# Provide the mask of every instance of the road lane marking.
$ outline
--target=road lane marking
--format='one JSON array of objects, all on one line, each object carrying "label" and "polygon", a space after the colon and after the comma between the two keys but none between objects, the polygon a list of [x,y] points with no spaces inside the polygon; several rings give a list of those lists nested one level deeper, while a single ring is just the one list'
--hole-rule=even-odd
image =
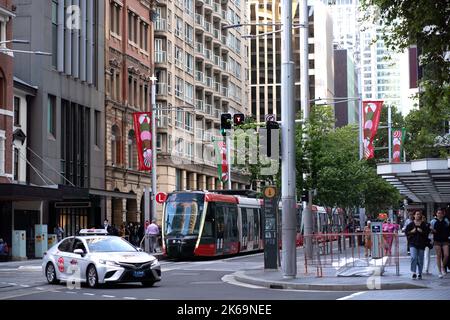
[{"label": "road lane marking", "polygon": [[138,299],[137,298],[133,297],[123,297],[123,299],[134,300]]},{"label": "road lane marking", "polygon": [[77,294],[77,292],[67,291],[66,291],[63,293],[70,294]]},{"label": "road lane marking", "polygon": [[17,284],[15,283],[8,283],[8,284],[13,286],[17,286]]},{"label": "road lane marking", "polygon": [[91,296],[95,296],[95,294],[89,293],[83,293],[83,295]]},{"label": "road lane marking", "polygon": [[366,292],[364,291],[360,292],[357,292],[347,296],[340,298],[336,299],[339,300],[348,300],[360,295]]},{"label": "road lane marking", "polygon": [[28,285],[23,285],[23,284],[19,286],[26,288],[31,287]]},{"label": "road lane marking", "polygon": [[115,296],[109,295],[102,295],[102,297],[109,298],[115,298]]}]

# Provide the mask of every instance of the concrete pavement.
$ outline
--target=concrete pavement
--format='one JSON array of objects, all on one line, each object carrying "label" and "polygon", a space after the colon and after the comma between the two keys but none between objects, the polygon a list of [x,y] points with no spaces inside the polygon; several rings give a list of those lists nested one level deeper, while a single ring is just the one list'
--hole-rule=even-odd
[{"label": "concrete pavement", "polygon": [[314,290],[323,291],[356,291],[379,290],[423,289],[450,289],[450,274],[441,279],[438,276],[434,248],[431,253],[429,270],[432,274],[423,274],[423,280],[415,280],[411,279],[410,265],[411,258],[406,253],[406,239],[401,235],[399,244],[400,246],[400,274],[396,276],[396,268],[391,266],[386,268],[382,276],[374,275],[367,277],[360,276],[344,277],[340,277],[336,276],[337,268],[323,268],[323,277],[317,277],[316,270],[310,270],[305,274],[304,263],[303,249],[299,248],[297,252],[297,276],[293,279],[288,279],[284,278],[281,270],[268,271],[264,269],[239,271],[233,274],[235,280],[242,283],[276,289]]}]

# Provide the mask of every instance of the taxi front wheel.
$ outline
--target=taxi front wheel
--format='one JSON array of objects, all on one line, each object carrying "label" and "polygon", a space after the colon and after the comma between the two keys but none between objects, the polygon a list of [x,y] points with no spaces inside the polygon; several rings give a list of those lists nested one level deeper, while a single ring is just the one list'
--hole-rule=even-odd
[{"label": "taxi front wheel", "polygon": [[51,262],[47,264],[46,269],[46,277],[49,284],[55,284],[59,283],[59,281],[56,276],[56,273],[54,265]]},{"label": "taxi front wheel", "polygon": [[87,270],[87,283],[90,288],[95,288],[98,284],[98,275],[96,269],[94,265],[90,265]]}]

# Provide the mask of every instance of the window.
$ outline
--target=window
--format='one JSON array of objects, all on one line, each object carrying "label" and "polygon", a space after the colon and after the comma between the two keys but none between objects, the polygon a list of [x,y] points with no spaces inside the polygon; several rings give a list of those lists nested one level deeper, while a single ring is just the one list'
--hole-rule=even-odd
[{"label": "window", "polygon": [[193,154],[194,144],[190,142],[186,142],[186,153],[189,158],[192,158],[193,156]]},{"label": "window", "polygon": [[135,134],[134,130],[130,130],[129,134],[128,135],[128,167],[131,169],[136,169],[137,167],[136,163],[137,164],[136,160],[137,158],[136,147],[136,143]]},{"label": "window", "polygon": [[20,125],[20,98],[18,97],[14,97],[14,126],[19,127]]},{"label": "window", "polygon": [[186,12],[189,15],[191,15],[193,11],[192,12],[193,8],[193,0],[186,0],[184,1],[185,5],[184,4]]},{"label": "window", "polygon": [[194,59],[192,55],[186,52],[186,72],[187,72],[193,75]]},{"label": "window", "polygon": [[13,158],[14,164],[14,181],[19,181],[19,150],[18,148],[14,148],[14,160]]},{"label": "window", "polygon": [[186,89],[185,96],[185,101],[191,104],[195,103],[194,102],[194,89],[193,85],[187,82],[185,82],[185,91]]},{"label": "window", "polygon": [[58,2],[57,0],[53,0],[52,3],[52,65],[57,68],[57,60],[58,52],[57,54],[58,40]]},{"label": "window", "polygon": [[181,78],[177,77],[176,78],[175,91],[176,97],[181,98],[179,99],[184,99],[183,92],[184,82]]},{"label": "window", "polygon": [[180,17],[176,16],[175,17],[175,35],[179,37],[180,38],[182,38],[183,34],[183,21]]},{"label": "window", "polygon": [[176,113],[175,126],[179,128],[182,128],[183,126],[183,111],[181,109],[177,109]]},{"label": "window", "polygon": [[136,45],[138,41],[138,20],[134,12],[129,11],[128,14],[128,35],[129,41],[133,41]]},{"label": "window", "polygon": [[115,2],[111,2],[110,7],[110,31],[120,36],[121,33],[120,28],[120,23],[121,17],[120,13],[121,9],[119,5]]},{"label": "window", "polygon": [[171,153],[172,151],[172,135],[169,134],[168,137],[168,153]]},{"label": "window", "polygon": [[193,45],[194,41],[193,40],[193,27],[186,23],[185,26],[185,34],[186,42],[191,45]]},{"label": "window", "polygon": [[193,115],[189,113],[186,113],[185,124],[185,130],[190,131],[188,132],[193,132]]},{"label": "window", "polygon": [[156,145],[157,150],[162,150],[162,134],[157,134],[157,138]]},{"label": "window", "polygon": [[95,145],[99,147],[100,147],[100,139],[101,121],[101,115],[100,111],[95,110],[94,118],[95,124],[95,129],[94,127],[95,133]]},{"label": "window", "polygon": [[120,132],[119,128],[115,125],[112,127],[111,144],[111,160],[113,165],[117,164],[121,164],[121,160],[120,153],[121,147],[120,143],[121,141],[120,136]]},{"label": "window", "polygon": [[178,138],[176,141],[176,152],[180,155],[182,155],[184,150],[184,140],[182,138]]},{"label": "window", "polygon": [[148,26],[146,23],[142,23],[141,30],[141,49],[148,52]]},{"label": "window", "polygon": [[183,49],[177,46],[174,47],[175,55],[175,65],[180,68],[183,68]]},{"label": "window", "polygon": [[55,139],[56,137],[56,97],[51,95],[48,96],[48,101],[47,120],[48,131]]}]

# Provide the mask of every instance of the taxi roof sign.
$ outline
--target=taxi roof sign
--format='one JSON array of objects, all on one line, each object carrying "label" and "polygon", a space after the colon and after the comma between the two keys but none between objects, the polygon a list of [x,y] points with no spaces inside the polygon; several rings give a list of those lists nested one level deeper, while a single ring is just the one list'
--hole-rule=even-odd
[{"label": "taxi roof sign", "polygon": [[79,233],[81,235],[108,235],[108,232],[104,229],[97,229],[94,228],[90,229],[81,229]]}]

